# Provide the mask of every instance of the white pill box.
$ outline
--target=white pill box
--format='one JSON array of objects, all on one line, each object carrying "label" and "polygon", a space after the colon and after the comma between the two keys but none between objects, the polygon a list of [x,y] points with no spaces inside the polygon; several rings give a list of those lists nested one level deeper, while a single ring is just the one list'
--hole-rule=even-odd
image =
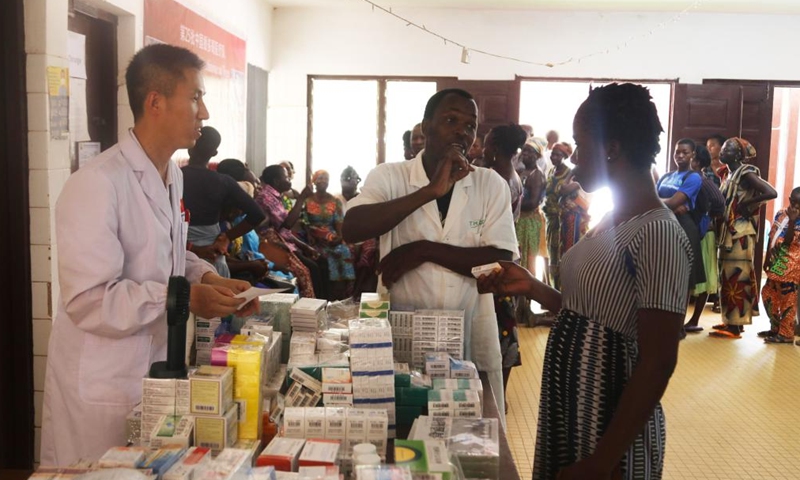
[{"label": "white pill box", "polygon": [[189,378],[190,386],[190,410],[192,414],[209,415],[221,415],[226,413],[233,404],[233,369],[229,367],[213,366],[204,365],[198,368],[195,372],[191,373]]},{"label": "white pill box", "polygon": [[487,264],[474,267],[470,270],[472,274],[476,279],[483,275],[487,275],[493,272],[502,270],[502,266],[499,263],[495,262],[493,263]]}]

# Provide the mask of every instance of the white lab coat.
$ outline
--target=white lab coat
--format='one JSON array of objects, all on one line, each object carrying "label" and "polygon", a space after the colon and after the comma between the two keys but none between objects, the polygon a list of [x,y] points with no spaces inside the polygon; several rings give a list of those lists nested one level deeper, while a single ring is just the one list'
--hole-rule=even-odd
[{"label": "white lab coat", "polygon": [[[478,168],[455,184],[444,227],[442,226],[436,201],[432,201],[417,210],[380,238],[380,253],[383,258],[394,249],[411,242],[425,240],[462,247],[493,247],[512,252],[514,259],[520,258],[511,209],[510,191],[505,181],[494,170]],[[504,405],[502,382],[502,364],[497,323],[492,294],[478,295],[476,279],[458,274],[435,263],[426,263],[407,273],[390,288],[392,304],[420,309],[465,309],[465,357],[474,361],[479,369],[488,373],[501,413]],[[382,164],[371,171],[360,194],[349,201],[348,211],[360,205],[380,203],[408,195],[431,183],[424,169],[421,152],[414,159],[406,162]]]},{"label": "white lab coat", "polygon": [[188,225],[182,213],[182,174],[176,164],[169,162],[167,187],[131,131],[119,143],[94,159],[69,178],[56,204],[56,232],[60,297],[49,343],[44,395],[41,464],[66,466],[81,458],[98,459],[109,447],[125,445],[126,416],[142,397],[141,378],[147,374],[151,362],[166,359],[166,298],[168,278],[173,275],[186,275],[190,282],[199,282],[205,273],[214,271],[213,267],[185,250]]}]

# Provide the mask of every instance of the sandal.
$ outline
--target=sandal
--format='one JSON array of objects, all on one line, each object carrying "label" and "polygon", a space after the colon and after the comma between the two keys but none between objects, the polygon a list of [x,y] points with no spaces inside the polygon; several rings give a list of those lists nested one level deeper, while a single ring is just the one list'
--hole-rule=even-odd
[{"label": "sandal", "polygon": [[709,332],[709,336],[718,338],[735,339],[740,339],[741,335],[732,332],[728,330],[714,330],[716,331]]},{"label": "sandal", "polygon": [[715,313],[721,313],[721,307],[717,304],[712,306],[712,312]]},{"label": "sandal", "polygon": [[778,332],[776,331],[771,330],[768,330],[764,331],[758,332],[757,336],[760,338],[765,338],[774,336],[778,334]]},{"label": "sandal", "polygon": [[712,326],[712,329],[717,330],[725,330],[727,329],[727,325],[723,323],[722,323]]},{"label": "sandal", "polygon": [[786,337],[779,335],[774,335],[764,339],[764,342],[770,344],[791,344],[794,342],[794,338],[790,337]]},{"label": "sandal", "polygon": [[684,331],[688,333],[698,333],[703,331],[705,329],[701,326],[697,325],[685,325],[684,327]]}]

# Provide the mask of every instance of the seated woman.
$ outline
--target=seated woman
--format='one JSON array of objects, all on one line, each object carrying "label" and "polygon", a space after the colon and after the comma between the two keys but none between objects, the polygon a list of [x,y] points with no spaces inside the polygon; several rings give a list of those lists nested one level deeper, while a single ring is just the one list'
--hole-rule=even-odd
[{"label": "seated woman", "polygon": [[342,242],[341,229],[344,216],[342,203],[327,191],[329,184],[329,174],[323,170],[319,170],[312,175],[312,182],[315,188],[315,193],[306,199],[303,209],[303,222],[310,244],[321,252],[327,260],[330,285],[329,294],[329,300],[340,300],[346,297],[348,283],[353,282],[355,278],[352,254],[347,245]]},{"label": "seated woman", "polygon": [[327,260],[316,262],[321,257],[318,252],[295,236],[291,229],[298,221],[302,212],[302,204],[313,193],[308,185],[299,195],[296,204],[289,210],[283,205],[281,193],[291,188],[285,168],[280,165],[272,165],[265,168],[261,176],[262,187],[256,194],[256,200],[268,218],[257,230],[261,238],[266,239],[271,246],[284,249],[288,252],[287,258],[292,272],[298,279],[302,296],[328,298],[327,289]]}]

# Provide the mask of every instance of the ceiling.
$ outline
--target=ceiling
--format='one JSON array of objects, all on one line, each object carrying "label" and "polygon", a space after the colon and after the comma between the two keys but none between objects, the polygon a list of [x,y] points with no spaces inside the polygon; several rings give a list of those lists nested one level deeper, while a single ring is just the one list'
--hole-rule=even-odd
[{"label": "ceiling", "polygon": [[[697,3],[696,10],[708,12],[794,14],[800,14],[800,1],[796,0],[671,0],[371,0],[382,7],[407,8],[447,8],[493,10],[574,10],[597,11],[654,11],[679,12]],[[320,7],[337,8],[370,7],[364,0],[263,0],[267,3],[276,7]]]}]

